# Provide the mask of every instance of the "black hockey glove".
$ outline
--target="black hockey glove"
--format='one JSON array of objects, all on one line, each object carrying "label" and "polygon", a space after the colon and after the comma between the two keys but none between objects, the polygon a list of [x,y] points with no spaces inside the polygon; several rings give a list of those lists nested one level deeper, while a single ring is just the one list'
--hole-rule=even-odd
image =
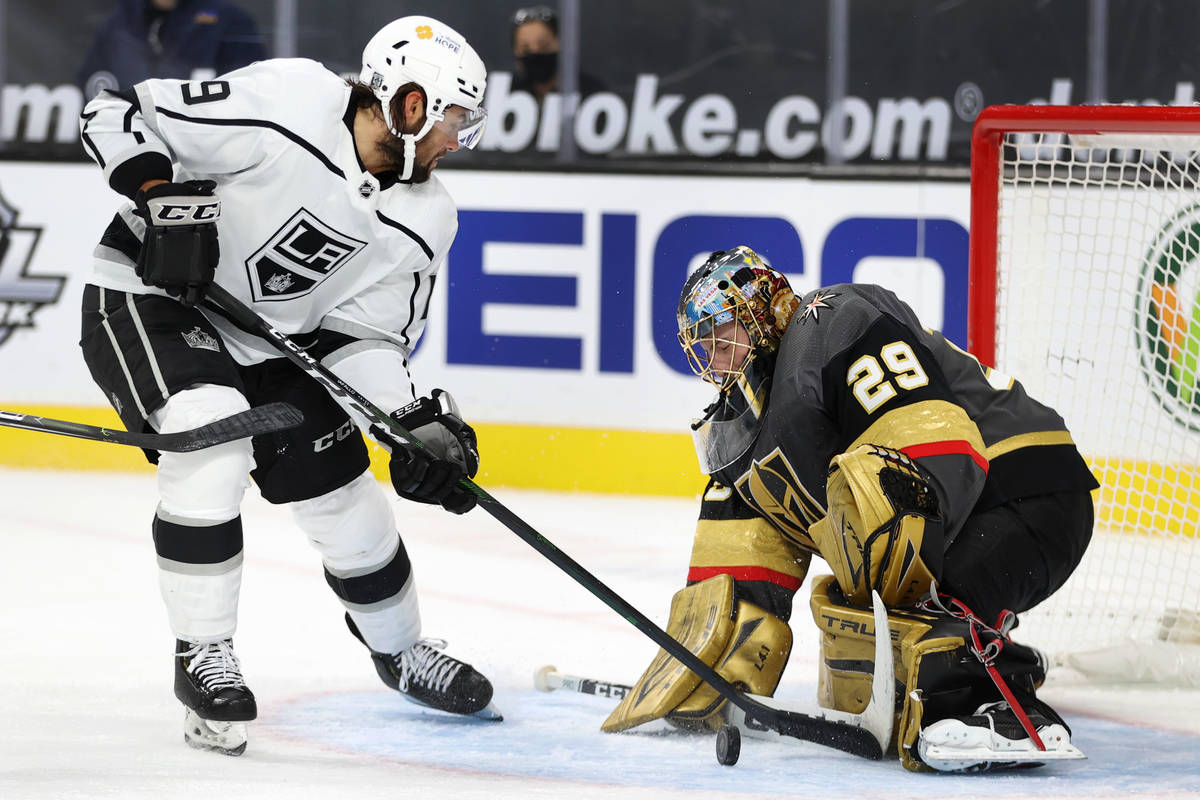
[{"label": "black hockey glove", "polygon": [[137,213],[146,221],[147,227],[137,266],[137,274],[145,284],[162,288],[185,305],[194,306],[202,299],[206,288],[213,280],[219,257],[216,222],[220,215],[220,203],[214,194],[215,182],[210,180],[191,180],[186,182],[161,184],[137,192],[134,198]]},{"label": "black hockey glove", "polygon": [[430,397],[418,399],[390,415],[426,446],[399,449],[392,453],[389,469],[393,487],[402,498],[424,503],[437,503],[455,514],[465,513],[475,507],[477,499],[474,493],[458,485],[463,477],[472,478],[477,474],[479,463],[477,440],[473,429],[459,417],[459,410],[452,397],[442,389],[434,389]]}]

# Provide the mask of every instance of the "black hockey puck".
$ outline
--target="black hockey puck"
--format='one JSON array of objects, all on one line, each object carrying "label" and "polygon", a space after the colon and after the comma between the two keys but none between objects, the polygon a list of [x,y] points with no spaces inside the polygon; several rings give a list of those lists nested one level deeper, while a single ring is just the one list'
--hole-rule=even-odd
[{"label": "black hockey puck", "polygon": [[716,737],[716,755],[719,763],[726,766],[731,766],[737,764],[740,754],[740,731],[736,726],[725,724],[719,730]]}]

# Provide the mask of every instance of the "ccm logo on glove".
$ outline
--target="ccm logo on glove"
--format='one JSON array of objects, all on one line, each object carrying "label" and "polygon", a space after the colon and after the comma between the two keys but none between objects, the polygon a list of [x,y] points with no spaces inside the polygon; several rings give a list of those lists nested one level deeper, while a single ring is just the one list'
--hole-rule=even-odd
[{"label": "ccm logo on glove", "polygon": [[194,224],[204,222],[214,222],[220,218],[220,203],[216,200],[209,203],[178,203],[179,198],[167,198],[146,201],[154,224],[166,225],[181,224]]},{"label": "ccm logo on glove", "polygon": [[219,259],[216,222],[220,216],[220,203],[214,192],[216,184],[210,180],[190,180],[182,183],[159,183],[138,191],[134,198],[136,211],[147,223],[136,269],[144,284],[162,289],[185,305],[193,306],[201,301],[208,286],[214,278]]}]

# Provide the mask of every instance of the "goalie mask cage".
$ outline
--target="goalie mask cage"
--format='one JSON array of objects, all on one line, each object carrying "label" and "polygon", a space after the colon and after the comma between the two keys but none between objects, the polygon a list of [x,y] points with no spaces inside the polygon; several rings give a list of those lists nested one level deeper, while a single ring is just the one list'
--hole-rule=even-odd
[{"label": "goalie mask cage", "polygon": [[[1200,107],[1070,106],[998,106],[985,109],[975,123],[972,146],[969,348],[980,361],[1018,379],[1033,397],[1054,407],[1062,416],[1102,487],[1095,493],[1096,535],[1080,567],[1058,594],[1023,616],[1016,637],[1058,655],[1092,650],[1101,678],[1159,677],[1171,664],[1132,664],[1131,658],[1170,660],[1200,640],[1200,520]],[[1074,667],[1091,663],[1087,656],[1067,658]]]}]

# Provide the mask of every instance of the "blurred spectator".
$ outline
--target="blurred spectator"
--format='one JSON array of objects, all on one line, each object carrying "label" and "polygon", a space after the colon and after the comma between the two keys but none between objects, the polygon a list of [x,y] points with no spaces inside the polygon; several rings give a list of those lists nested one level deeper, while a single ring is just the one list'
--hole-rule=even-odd
[{"label": "blurred spectator", "polygon": [[[516,64],[512,89],[530,92],[540,104],[547,93],[559,91],[558,58],[560,44],[558,34],[558,18],[554,10],[546,5],[519,9],[513,17],[512,30],[513,53]],[[578,88],[581,98],[602,90],[605,86],[595,77],[580,71],[578,78]]]},{"label": "blurred spectator", "polygon": [[206,79],[265,58],[264,41],[253,18],[228,0],[119,0],[117,8],[102,24],[77,74],[77,82],[89,99],[103,89],[126,87],[150,77],[163,78]]}]

